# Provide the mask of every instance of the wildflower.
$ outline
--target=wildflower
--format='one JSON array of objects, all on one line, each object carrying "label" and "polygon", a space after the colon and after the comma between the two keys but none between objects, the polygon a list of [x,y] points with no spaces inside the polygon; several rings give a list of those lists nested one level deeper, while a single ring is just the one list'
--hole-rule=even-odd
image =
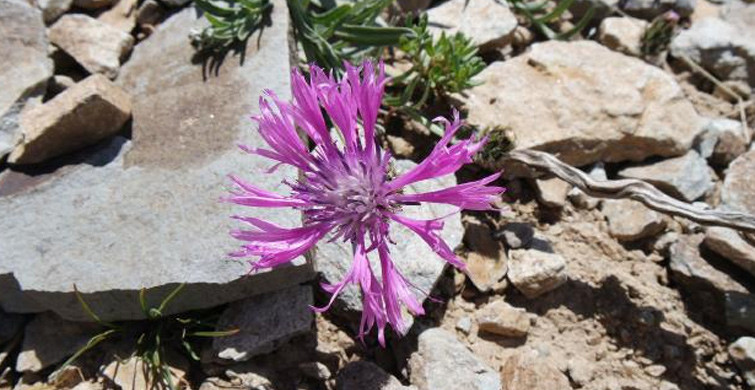
[{"label": "wildflower", "polygon": [[[450,144],[461,123],[458,113],[454,113],[453,121],[440,119],[445,125],[445,134],[426,159],[408,171],[396,177],[389,176],[390,154],[375,143],[375,126],[386,80],[382,64],[376,69],[372,63],[366,61],[360,68],[346,64],[347,74],[339,80],[313,65],[309,82],[295,69],[291,76],[293,100],[284,102],[269,90],[259,100],[260,114],[253,118],[259,125],[259,133],[268,145],[267,149],[242,147],[245,151],[266,157],[277,163],[271,170],[282,164],[294,166],[303,173],[297,182],[284,182],[292,189],[288,197],[267,191],[232,176],[236,189],[226,200],[241,205],[255,207],[290,207],[303,212],[303,227],[286,228],[252,217],[233,217],[250,225],[251,230],[234,230],[232,236],[247,243],[230,256],[241,258],[259,258],[251,264],[253,270],[276,267],[289,262],[308,251],[321,239],[340,240],[350,243],[353,249],[352,266],[342,281],[332,285],[324,284],[322,288],[333,295],[325,307],[313,309],[321,312],[327,310],[341,291],[349,284],[358,284],[362,290],[363,310],[359,332],[360,339],[376,325],[380,344],[384,345],[384,332],[387,325],[402,335],[407,330],[400,311],[404,306],[414,315],[424,314],[423,307],[412,291],[411,285],[395,266],[390,257],[390,224],[404,225],[424,240],[441,258],[460,269],[466,267],[438,234],[444,226],[441,219],[419,220],[400,215],[402,208],[424,202],[451,204],[461,209],[488,210],[504,189],[487,185],[498,178],[498,173],[480,180],[426,193],[404,194],[402,189],[410,184],[451,174],[469,162],[485,141],[466,140]],[[368,257],[377,254],[382,278],[378,280]],[[301,129],[313,144],[311,151],[296,132]],[[332,137],[329,122],[337,129],[339,138]]]}]

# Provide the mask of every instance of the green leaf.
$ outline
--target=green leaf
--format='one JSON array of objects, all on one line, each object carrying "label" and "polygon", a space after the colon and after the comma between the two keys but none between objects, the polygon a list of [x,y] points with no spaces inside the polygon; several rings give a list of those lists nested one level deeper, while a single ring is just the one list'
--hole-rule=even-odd
[{"label": "green leaf", "polygon": [[557,39],[565,40],[570,38],[585,28],[592,19],[595,11],[595,7],[590,7],[577,24],[572,28],[566,32],[561,34],[557,34]]},{"label": "green leaf", "polygon": [[561,0],[557,5],[551,12],[542,17],[535,19],[539,23],[546,23],[554,20],[560,17],[572,4],[575,0]]},{"label": "green leaf", "polygon": [[207,13],[226,17],[230,17],[234,15],[235,11],[230,8],[220,6],[216,4],[210,0],[195,0],[195,4],[202,10]]},{"label": "green leaf", "polygon": [[345,24],[336,30],[334,35],[338,38],[351,43],[359,45],[382,46],[397,45],[403,36],[414,36],[414,31],[410,29],[402,27],[387,27],[367,26],[349,25]]},{"label": "green leaf", "polygon": [[158,309],[158,311],[162,313],[167,305],[178,295],[185,286],[185,283],[181,283],[162,301]]},{"label": "green leaf", "polygon": [[101,320],[99,316],[95,313],[84,299],[82,295],[78,290],[75,283],[73,286],[75,296],[85,312],[96,322],[101,325],[110,328],[117,329],[118,327],[112,323]]},{"label": "green leaf", "polygon": [[219,337],[225,337],[233,335],[238,333],[241,330],[237,328],[238,329],[234,329],[222,331],[203,331],[191,332],[187,333],[187,336],[198,337],[212,337],[210,338]]}]

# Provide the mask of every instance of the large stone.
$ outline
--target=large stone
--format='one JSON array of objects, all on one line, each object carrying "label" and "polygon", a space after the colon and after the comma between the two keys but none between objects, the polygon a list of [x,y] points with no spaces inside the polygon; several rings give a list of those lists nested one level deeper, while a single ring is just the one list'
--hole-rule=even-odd
[{"label": "large stone", "polygon": [[498,300],[479,309],[475,314],[480,331],[488,332],[503,336],[518,337],[526,336],[530,328],[530,319],[528,314],[525,309],[513,307],[502,300]]},{"label": "large stone", "polygon": [[282,166],[273,176],[264,173],[271,165],[270,161],[238,151],[237,143],[259,148],[264,144],[248,117],[258,112],[256,102],[263,89],[270,88],[285,100],[290,96],[287,10],[283,0],[275,3],[271,24],[259,38],[250,39],[243,65],[236,56],[228,56],[216,75],[205,77],[201,63],[192,63],[195,52],[186,37],[190,30],[207,25],[192,7],[180,12],[160,26],[157,32],[139,45],[123,72],[121,84],[126,91],[140,98],[133,107],[132,142],[117,139],[82,165],[70,166],[47,176],[26,177],[19,173],[4,171],[0,183],[0,288],[0,305],[8,311],[29,312],[52,310],[69,319],[90,320],[72,293],[74,282],[95,311],[105,320],[143,318],[138,302],[138,291],[146,287],[149,304],[157,303],[179,283],[187,283],[183,290],[170,304],[165,313],[209,307],[301,283],[315,276],[311,266],[302,257],[290,265],[246,276],[250,266],[242,262],[229,260],[226,254],[241,245],[227,233],[235,223],[228,216],[235,214],[255,216],[283,226],[298,226],[299,213],[286,209],[250,209],[217,201],[227,193],[228,173],[236,173],[269,190],[286,190],[282,177],[296,177],[296,171]]},{"label": "large stone", "polygon": [[[518,149],[537,149],[552,153],[565,162],[578,167],[598,161],[615,162],[628,160],[639,161],[651,156],[678,156],[687,152],[701,127],[702,121],[680,87],[671,75],[638,59],[622,55],[591,41],[565,42],[549,41],[533,45],[531,51],[507,61],[493,63],[478,76],[482,84],[468,91],[469,122],[484,129],[510,128]],[[495,168],[501,167],[492,162]]]},{"label": "large stone", "polygon": [[730,356],[741,372],[747,383],[751,387],[755,387],[755,338],[751,337],[741,337],[729,346],[728,351]]},{"label": "large stone", "polygon": [[69,10],[73,3],[73,0],[38,0],[36,3],[37,7],[42,11],[43,18],[45,23],[49,24],[53,22]]},{"label": "large stone", "polygon": [[99,331],[97,326],[89,323],[85,323],[66,321],[53,313],[47,312],[38,315],[27,325],[21,349],[16,361],[16,371],[24,373],[37,372],[59,362],[72,355],[87,344],[88,340]]},{"label": "large stone", "polygon": [[534,298],[557,288],[567,281],[566,261],[559,255],[534,249],[519,249],[509,251],[510,263],[508,277],[512,284],[528,298]]},{"label": "large stone", "polygon": [[481,50],[485,51],[505,46],[510,43],[517,25],[517,18],[505,3],[485,0],[449,0],[427,11],[430,31],[437,36],[444,32],[447,36],[460,32],[470,38],[475,45],[479,46]]},{"label": "large stone", "polygon": [[115,27],[82,14],[72,14],[61,17],[49,30],[49,37],[51,42],[66,52],[88,71],[92,73],[101,73],[112,79],[117,76],[121,63],[133,48],[134,40],[131,35]]},{"label": "large stone", "polygon": [[692,236],[683,236],[672,245],[669,250],[670,256],[669,268],[671,277],[678,285],[686,302],[698,309],[705,320],[719,326],[735,326],[755,331],[755,322],[748,323],[740,319],[751,317],[755,309],[755,300],[745,287],[733,279],[725,272],[713,266],[700,255],[700,246],[704,239],[704,235],[699,234]]},{"label": "large stone", "polygon": [[47,87],[47,83],[53,72],[53,63],[48,57],[48,44],[41,12],[22,0],[0,0],[0,60],[0,128],[0,158],[11,151],[17,140],[19,130],[18,117],[30,98],[33,102],[39,102]]},{"label": "large stone", "polygon": [[666,225],[660,214],[649,209],[640,203],[632,200],[623,199],[621,200],[607,200],[603,202],[602,211],[608,221],[609,233],[615,238],[621,241],[632,241],[652,236],[659,233],[664,229]]},{"label": "large stone", "polygon": [[569,379],[557,369],[554,363],[543,357],[539,357],[535,351],[528,351],[519,351],[510,357],[508,359],[501,370],[501,376],[504,390],[521,390],[542,389],[567,390],[572,388],[569,383]]},{"label": "large stone", "polygon": [[[413,286],[428,294],[434,287],[446,264],[421,238],[404,226],[394,223],[390,227],[390,235],[395,244],[390,246],[390,255],[397,268]],[[353,258],[351,245],[340,241],[329,242],[320,241],[315,252],[315,268],[328,283],[336,283],[342,280],[349,271]],[[350,285],[341,292],[334,305],[334,310],[350,317],[359,315],[362,310],[362,302],[360,290],[356,285]],[[427,203],[420,206],[407,206],[402,210],[402,214],[414,219],[431,219],[446,216],[454,212],[454,206]],[[440,235],[452,249],[461,243],[463,229],[458,213],[445,219],[445,225]],[[436,180],[427,180],[409,185],[406,189],[408,193],[428,192],[455,185],[456,181],[452,174]],[[416,164],[406,160],[396,160],[394,166],[397,172],[407,171]],[[380,278],[380,266],[376,255],[371,255],[372,270]],[[412,316],[405,316],[411,322]]]},{"label": "large stone", "polygon": [[722,206],[733,211],[743,212],[751,215],[755,215],[755,181],[752,177],[753,172],[755,172],[755,150],[750,150],[733,161],[728,168],[722,189],[721,196]]},{"label": "large stone", "polygon": [[619,177],[644,180],[654,185],[671,196],[690,202],[698,199],[712,189],[714,185],[710,169],[705,160],[696,151],[691,151],[683,156],[665,160],[647,165],[625,168],[619,172]]},{"label": "large stone", "polygon": [[626,54],[639,57],[641,53],[642,38],[648,25],[646,21],[629,17],[609,17],[602,20],[600,25],[598,35],[599,41],[604,45],[616,51]]},{"label": "large stone", "polygon": [[706,231],[704,242],[705,246],[732,262],[755,277],[755,246],[744,238],[736,230],[720,227],[709,227]]},{"label": "large stone", "polygon": [[213,338],[213,355],[223,360],[238,361],[248,360],[255,356],[273,351],[279,346],[295,336],[308,332],[311,328],[314,316],[311,307],[313,303],[312,288],[308,284],[272,292],[249,298],[232,304],[224,310],[217,324],[217,330],[239,329],[239,332],[230,336]]},{"label": "large stone", "polygon": [[102,75],[92,75],[49,101],[25,111],[21,116],[22,140],[8,158],[9,163],[20,164],[38,163],[82,148],[96,143],[119,132],[131,115],[131,97],[119,87]]},{"label": "large stone", "polygon": [[670,48],[672,56],[680,58],[685,56],[706,69],[722,80],[739,80],[748,82],[751,86],[755,86],[755,32],[751,29],[714,17],[710,17],[694,22],[690,28],[681,32],[672,40]]},{"label": "large stone", "polygon": [[402,385],[397,379],[386,372],[374,363],[367,361],[357,361],[348,364],[341,369],[337,377],[336,386],[337,390],[410,390],[416,388]]},{"label": "large stone", "polygon": [[412,354],[409,361],[411,383],[421,390],[454,390],[458,389],[477,390],[501,390],[501,383],[499,374],[472,353],[452,334],[440,328],[434,328],[423,331],[419,336],[417,351]]}]

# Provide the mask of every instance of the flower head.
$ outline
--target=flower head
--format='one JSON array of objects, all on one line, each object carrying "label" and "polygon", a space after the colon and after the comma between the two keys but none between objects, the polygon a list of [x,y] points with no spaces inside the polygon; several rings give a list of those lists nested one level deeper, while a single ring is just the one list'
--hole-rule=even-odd
[{"label": "flower head", "polygon": [[[234,230],[231,235],[247,243],[230,256],[258,259],[252,262],[252,270],[275,267],[289,262],[311,249],[320,239],[340,240],[350,243],[353,249],[352,266],[342,281],[322,288],[332,294],[330,302],[318,311],[327,310],[341,291],[349,284],[360,285],[364,307],[358,336],[362,337],[376,325],[380,343],[384,345],[384,332],[387,325],[402,334],[406,331],[401,312],[403,306],[416,316],[425,313],[410,284],[396,268],[390,257],[390,224],[403,224],[425,241],[442,259],[459,268],[464,268],[464,264],[438,234],[443,228],[442,220],[417,220],[401,215],[402,208],[424,202],[452,204],[462,209],[488,210],[504,189],[488,185],[500,175],[495,174],[480,180],[426,193],[406,194],[401,190],[410,184],[451,174],[472,160],[472,156],[483,146],[484,141],[466,140],[450,144],[461,123],[457,112],[452,121],[440,119],[445,125],[445,134],[426,159],[410,170],[396,177],[389,176],[390,154],[379,147],[374,138],[376,121],[386,80],[382,64],[376,69],[370,61],[357,68],[346,63],[346,74],[340,80],[313,65],[309,81],[296,69],[291,74],[293,100],[284,102],[269,90],[259,100],[261,114],[253,118],[259,125],[258,131],[270,148],[264,149],[242,147],[245,151],[266,157],[279,164],[288,164],[299,169],[303,175],[294,182],[286,182],[292,192],[286,196],[267,191],[232,176],[236,189],[226,200],[241,205],[255,207],[290,207],[303,212],[303,227],[285,228],[255,218],[234,217],[250,226],[250,230]],[[376,278],[368,255],[378,256],[382,278]],[[298,135],[300,129],[312,143],[312,148]]]}]

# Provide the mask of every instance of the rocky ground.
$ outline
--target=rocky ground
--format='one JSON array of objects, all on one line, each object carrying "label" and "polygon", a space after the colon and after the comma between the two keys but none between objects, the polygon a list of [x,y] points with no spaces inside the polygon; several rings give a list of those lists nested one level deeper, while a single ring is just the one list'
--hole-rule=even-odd
[{"label": "rocky ground", "polygon": [[[725,228],[705,226],[655,212],[632,200],[597,200],[555,178],[539,177],[487,154],[444,182],[420,183],[410,190],[427,191],[504,169],[506,191],[497,212],[466,212],[449,217],[443,234],[469,264],[466,274],[449,268],[409,232],[396,228],[393,255],[399,268],[418,289],[429,292],[426,316],[415,319],[406,337],[391,335],[384,349],[372,338],[356,339],[361,301],[358,290],[346,290],[323,316],[308,309],[329,300],[318,283],[338,281],[348,269],[350,247],[328,242],[294,265],[245,277],[247,265],[226,260],[225,254],[237,245],[227,234],[233,207],[218,202],[230,173],[246,174],[261,186],[275,190],[286,171],[266,175],[267,164],[237,151],[236,144],[262,145],[248,119],[264,87],[290,97],[288,73],[299,55],[292,44],[286,1],[275,0],[269,26],[248,40],[244,57],[211,58],[198,55],[188,35],[207,24],[188,0],[0,0],[0,277],[0,389],[149,389],[144,362],[133,357],[159,326],[167,346],[184,339],[185,319],[208,321],[215,330],[240,329],[232,336],[191,339],[192,353],[170,347],[161,354],[177,389],[418,389],[509,389],[666,390],[755,388],[755,237]],[[478,47],[488,66],[478,75],[479,85],[454,98],[470,123],[483,129],[502,129],[518,148],[548,151],[597,179],[642,178],[674,198],[701,207],[755,214],[755,146],[753,139],[755,68],[755,5],[738,0],[714,1],[577,0],[554,29],[569,30],[591,5],[595,11],[591,23],[570,41],[546,40],[528,20],[505,3],[490,0],[406,1],[397,2],[399,13],[426,9],[434,32],[464,32]],[[429,131],[408,122],[387,126],[381,141],[399,157],[395,170],[408,170],[436,139]],[[96,335],[111,328],[113,334],[60,371],[61,364]],[[142,288],[146,306],[154,307],[181,283],[184,289],[156,317],[139,307]],[[668,40],[648,41],[646,31],[661,22],[674,28]],[[257,216],[284,224],[297,220],[298,214],[262,210]],[[425,218],[447,215],[453,209],[430,207],[405,211]],[[80,300],[105,323],[97,324]]]}]

